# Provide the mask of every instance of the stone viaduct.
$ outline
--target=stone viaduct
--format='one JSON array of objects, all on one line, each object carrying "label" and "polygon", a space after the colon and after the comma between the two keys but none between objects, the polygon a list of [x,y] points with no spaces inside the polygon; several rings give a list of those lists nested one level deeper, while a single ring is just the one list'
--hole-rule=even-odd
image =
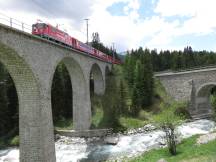
[{"label": "stone viaduct", "polygon": [[208,67],[210,68],[178,72],[173,72],[161,73],[155,74],[155,77],[159,79],[165,88],[168,94],[176,100],[179,101],[186,101],[189,103],[188,108],[189,112],[191,115],[193,119],[203,118],[207,118],[211,117],[212,113],[212,110],[209,97],[212,89],[216,84],[216,67]]},{"label": "stone viaduct", "polygon": [[34,36],[0,24],[0,61],[6,68],[9,72],[14,82],[17,91],[19,103],[19,127],[20,149],[20,162],[56,162],[54,139],[52,114],[51,99],[51,89],[54,73],[58,64],[62,61],[66,66],[71,78],[73,93],[73,109],[74,129],[79,130],[84,130],[89,129],[91,117],[90,87],[90,75],[93,74],[94,80],[94,92],[102,95],[105,90],[105,81],[106,71],[111,68],[111,64],[104,62],[89,55]]}]

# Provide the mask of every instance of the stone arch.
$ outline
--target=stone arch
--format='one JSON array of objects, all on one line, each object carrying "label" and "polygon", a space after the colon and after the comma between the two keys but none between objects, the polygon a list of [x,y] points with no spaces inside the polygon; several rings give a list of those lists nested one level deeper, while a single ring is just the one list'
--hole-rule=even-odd
[{"label": "stone arch", "polygon": [[61,63],[58,64],[55,70],[53,78],[51,85],[51,98],[52,116],[53,124],[57,124],[55,123],[60,120],[62,117],[72,122],[71,120],[73,117],[73,105],[72,99],[73,101],[73,95],[72,88],[70,76],[65,64],[61,62]]},{"label": "stone arch", "polygon": [[98,95],[103,95],[105,90],[105,80],[101,69],[98,64],[97,65],[96,63],[92,65],[90,72],[90,77],[93,77],[94,83],[94,93]]},{"label": "stone arch", "polygon": [[[69,73],[71,81],[73,96],[72,94],[73,104],[73,121],[74,129],[77,130],[84,130],[89,129],[90,125],[91,113],[90,103],[89,92],[86,80],[84,74],[84,72],[82,68],[78,62],[74,58],[70,57],[64,57],[57,61],[55,65],[55,69],[53,71],[52,78],[52,82],[53,80],[54,73],[56,69],[58,64],[61,62],[65,65]],[[52,85],[51,83],[50,86]]]},{"label": "stone arch", "polygon": [[208,82],[210,83],[206,83],[202,85],[198,88],[196,96],[199,97],[209,97],[211,89],[215,86],[216,86],[216,82]]},{"label": "stone arch", "polygon": [[[17,52],[1,43],[0,44],[0,59],[1,63],[5,66],[12,78],[15,85],[18,97],[19,109],[19,139],[20,157],[20,161],[26,162],[41,161],[55,161],[54,141],[51,145],[54,145],[45,153],[45,148],[42,141],[44,140],[41,133],[42,129],[41,118],[41,113],[40,92],[38,83],[31,69],[24,59],[17,54]],[[48,157],[44,154],[49,154],[49,157]],[[51,137],[48,139],[52,139]]]},{"label": "stone arch", "polygon": [[211,90],[215,85],[216,87],[216,82],[208,82],[210,83],[206,83],[200,86],[197,90],[195,101],[196,105],[195,105],[196,107],[195,108],[197,112],[196,112],[199,116],[199,118],[206,118],[211,117],[212,112],[212,108],[209,97],[210,97]]}]

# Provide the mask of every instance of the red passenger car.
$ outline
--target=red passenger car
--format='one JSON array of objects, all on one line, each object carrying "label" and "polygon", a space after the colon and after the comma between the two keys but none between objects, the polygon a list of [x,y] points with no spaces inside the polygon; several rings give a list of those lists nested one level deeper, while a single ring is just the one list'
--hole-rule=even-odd
[{"label": "red passenger car", "polygon": [[120,64],[120,62],[118,60],[114,59],[110,56],[109,56],[98,50],[72,37],[67,33],[62,31],[57,28],[52,26],[52,25],[44,23],[37,23],[32,25],[32,34],[35,35],[39,36],[43,38],[49,39],[49,40],[57,42],[70,47],[81,51],[86,53],[87,54],[97,57],[107,62],[110,62],[116,64]]}]

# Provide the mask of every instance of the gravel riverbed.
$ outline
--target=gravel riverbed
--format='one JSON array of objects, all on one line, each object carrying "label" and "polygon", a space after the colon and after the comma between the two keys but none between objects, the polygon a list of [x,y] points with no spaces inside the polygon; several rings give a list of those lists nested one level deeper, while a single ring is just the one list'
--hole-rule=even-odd
[{"label": "gravel riverbed", "polygon": [[[114,140],[118,139],[117,145],[111,145],[106,143],[106,140],[97,137],[91,138],[75,138],[60,136],[60,139],[55,143],[56,155],[57,162],[71,162],[84,161],[95,162],[105,160],[115,160],[122,161],[119,159],[133,157],[143,153],[144,152],[156,148],[165,147],[164,134],[161,130],[157,130],[153,125],[148,125],[142,128],[130,130],[122,134],[113,134],[108,140]],[[189,137],[196,134],[207,134],[212,131],[216,130],[215,122],[208,120],[195,120],[197,121],[189,122],[185,123],[177,127],[178,134],[181,139]],[[19,162],[19,148],[9,148],[4,150],[0,150],[0,162]]]}]

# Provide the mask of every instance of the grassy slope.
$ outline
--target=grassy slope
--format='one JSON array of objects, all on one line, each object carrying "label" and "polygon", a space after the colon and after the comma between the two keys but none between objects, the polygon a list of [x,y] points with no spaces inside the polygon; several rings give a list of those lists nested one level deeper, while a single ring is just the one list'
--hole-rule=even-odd
[{"label": "grassy slope", "polygon": [[182,143],[177,146],[177,150],[178,154],[175,156],[171,156],[168,151],[167,148],[157,149],[159,150],[153,150],[146,153],[141,156],[130,161],[133,162],[155,162],[162,158],[163,158],[169,162],[216,162],[216,140],[209,142],[209,143],[198,146],[196,143],[197,136],[193,136],[193,137],[183,140]]},{"label": "grassy slope", "polygon": [[161,103],[168,103],[173,102],[172,98],[166,93],[165,89],[162,85],[159,80],[155,79],[154,88],[155,96],[153,100],[153,104],[150,106],[145,108],[145,110],[149,110],[147,111],[141,110],[137,118],[129,117],[121,117],[120,119],[120,123],[126,128],[137,128],[142,127],[147,124],[152,122],[152,121],[155,117],[160,116],[160,112],[162,108],[161,105]]}]

